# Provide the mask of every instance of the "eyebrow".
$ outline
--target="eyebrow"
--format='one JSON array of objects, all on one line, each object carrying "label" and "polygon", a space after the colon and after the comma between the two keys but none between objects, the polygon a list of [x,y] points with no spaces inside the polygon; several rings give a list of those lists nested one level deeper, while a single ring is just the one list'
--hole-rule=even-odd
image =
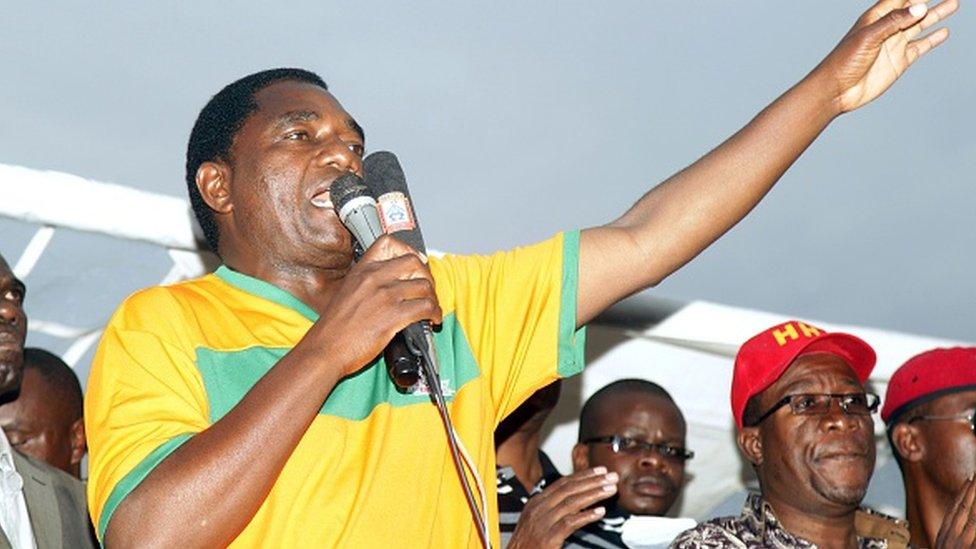
[{"label": "eyebrow", "polygon": [[275,119],[275,128],[282,128],[290,124],[298,122],[306,122],[320,119],[317,112],[305,110],[288,111]]},{"label": "eyebrow", "polygon": [[[802,394],[809,390],[812,383],[812,380],[801,379],[792,383],[785,388],[783,392],[784,396],[791,394],[798,394],[797,390]],[[844,379],[842,383],[856,389],[864,390],[864,388],[853,379]]]},{"label": "eyebrow", "polygon": [[[276,118],[274,125],[275,129],[282,129],[293,123],[314,121],[320,119],[319,115],[316,111],[302,110],[297,110],[293,111],[289,111]],[[346,126],[357,133],[361,140],[365,141],[365,136],[363,128],[352,118],[348,117],[346,120]]]},{"label": "eyebrow", "polygon": [[363,128],[351,117],[346,119],[347,126],[358,134],[361,140],[365,141],[365,136]]}]

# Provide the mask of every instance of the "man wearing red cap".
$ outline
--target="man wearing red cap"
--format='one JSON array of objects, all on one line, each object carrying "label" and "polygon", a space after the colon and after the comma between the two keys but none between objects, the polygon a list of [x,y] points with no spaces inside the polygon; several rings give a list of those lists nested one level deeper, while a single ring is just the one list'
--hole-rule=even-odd
[{"label": "man wearing red cap", "polygon": [[769,328],[746,342],[736,356],[731,395],[733,415],[736,422],[738,447],[757,473],[761,493],[749,495],[740,516],[718,518],[683,533],[671,547],[848,547],[873,548],[904,547],[908,537],[906,527],[875,513],[859,509],[875,465],[872,413],[878,405],[878,396],[865,392],[864,385],[877,360],[873,349],[861,339],[844,333],[830,333],[800,321],[791,321]]},{"label": "man wearing red cap", "polygon": [[887,425],[892,449],[903,475],[906,497],[906,516],[910,524],[912,545],[917,547],[976,546],[976,526],[974,510],[974,488],[972,478],[976,470],[976,436],[974,432],[974,411],[976,407],[976,347],[958,348],[929,350],[910,359],[894,373],[889,383],[881,416]]}]

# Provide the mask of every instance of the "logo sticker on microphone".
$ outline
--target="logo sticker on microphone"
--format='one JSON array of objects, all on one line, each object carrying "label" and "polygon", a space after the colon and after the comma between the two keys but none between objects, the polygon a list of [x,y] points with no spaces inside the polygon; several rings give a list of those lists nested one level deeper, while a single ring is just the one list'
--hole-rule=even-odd
[{"label": "logo sticker on microphone", "polygon": [[381,225],[384,233],[390,233],[413,230],[416,226],[409,200],[403,193],[397,192],[382,194],[378,200],[378,208]]}]

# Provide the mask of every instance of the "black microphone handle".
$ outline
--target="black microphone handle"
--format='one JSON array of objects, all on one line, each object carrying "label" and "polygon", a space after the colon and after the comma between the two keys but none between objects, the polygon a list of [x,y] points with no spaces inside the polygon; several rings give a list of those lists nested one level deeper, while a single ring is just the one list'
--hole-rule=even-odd
[{"label": "black microphone handle", "polygon": [[[365,184],[379,203],[380,221],[386,233],[405,243],[421,253],[426,253],[423,238],[413,210],[404,173],[395,155],[386,151],[377,151],[364,159]],[[434,349],[428,349],[431,335],[431,327],[429,321],[422,321],[410,325],[396,335],[384,351],[384,359],[395,385],[404,390],[417,383],[420,379],[425,350],[434,353]]]},{"label": "black microphone handle", "polygon": [[[342,222],[354,236],[358,249],[354,248],[357,258],[383,234],[377,213],[376,202],[356,175],[345,175],[333,182],[332,190],[337,214]],[[384,359],[387,363],[388,372],[396,385],[404,390],[419,382],[423,356],[422,346],[426,346],[426,335],[429,331],[429,323],[415,322],[397,333],[384,350]]]}]

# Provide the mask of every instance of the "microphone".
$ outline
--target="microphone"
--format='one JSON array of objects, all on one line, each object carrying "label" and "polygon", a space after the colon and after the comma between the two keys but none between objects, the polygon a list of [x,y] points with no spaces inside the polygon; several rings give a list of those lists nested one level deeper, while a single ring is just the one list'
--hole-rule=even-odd
[{"label": "microphone", "polygon": [[[363,251],[369,248],[383,233],[378,214],[377,203],[361,179],[353,174],[344,174],[334,181],[330,187],[330,197],[338,216],[343,224],[352,234]],[[357,258],[363,254],[357,249]]]},{"label": "microphone", "polygon": [[380,222],[385,232],[422,253],[426,253],[423,237],[414,213],[405,176],[396,156],[389,151],[378,151],[367,156],[362,165],[365,175],[365,185],[377,200]]},{"label": "microphone", "polygon": [[[362,250],[366,250],[384,233],[378,213],[377,203],[361,179],[353,174],[345,174],[334,181],[330,188],[330,197],[341,221],[353,235]],[[384,351],[384,355],[390,376],[398,387],[405,389],[415,385],[420,379],[421,362],[425,351],[433,350],[432,339],[429,334],[429,322],[411,324],[396,334]]]},{"label": "microphone", "polygon": [[[365,185],[377,199],[379,219],[384,232],[422,253],[426,253],[424,241],[411,204],[409,191],[403,171],[395,155],[387,151],[378,151],[364,158]],[[419,381],[425,350],[433,362],[432,367],[437,372],[436,358],[430,323],[426,320],[412,324],[396,335],[386,347],[384,357],[392,379],[399,388],[406,389]]]}]

